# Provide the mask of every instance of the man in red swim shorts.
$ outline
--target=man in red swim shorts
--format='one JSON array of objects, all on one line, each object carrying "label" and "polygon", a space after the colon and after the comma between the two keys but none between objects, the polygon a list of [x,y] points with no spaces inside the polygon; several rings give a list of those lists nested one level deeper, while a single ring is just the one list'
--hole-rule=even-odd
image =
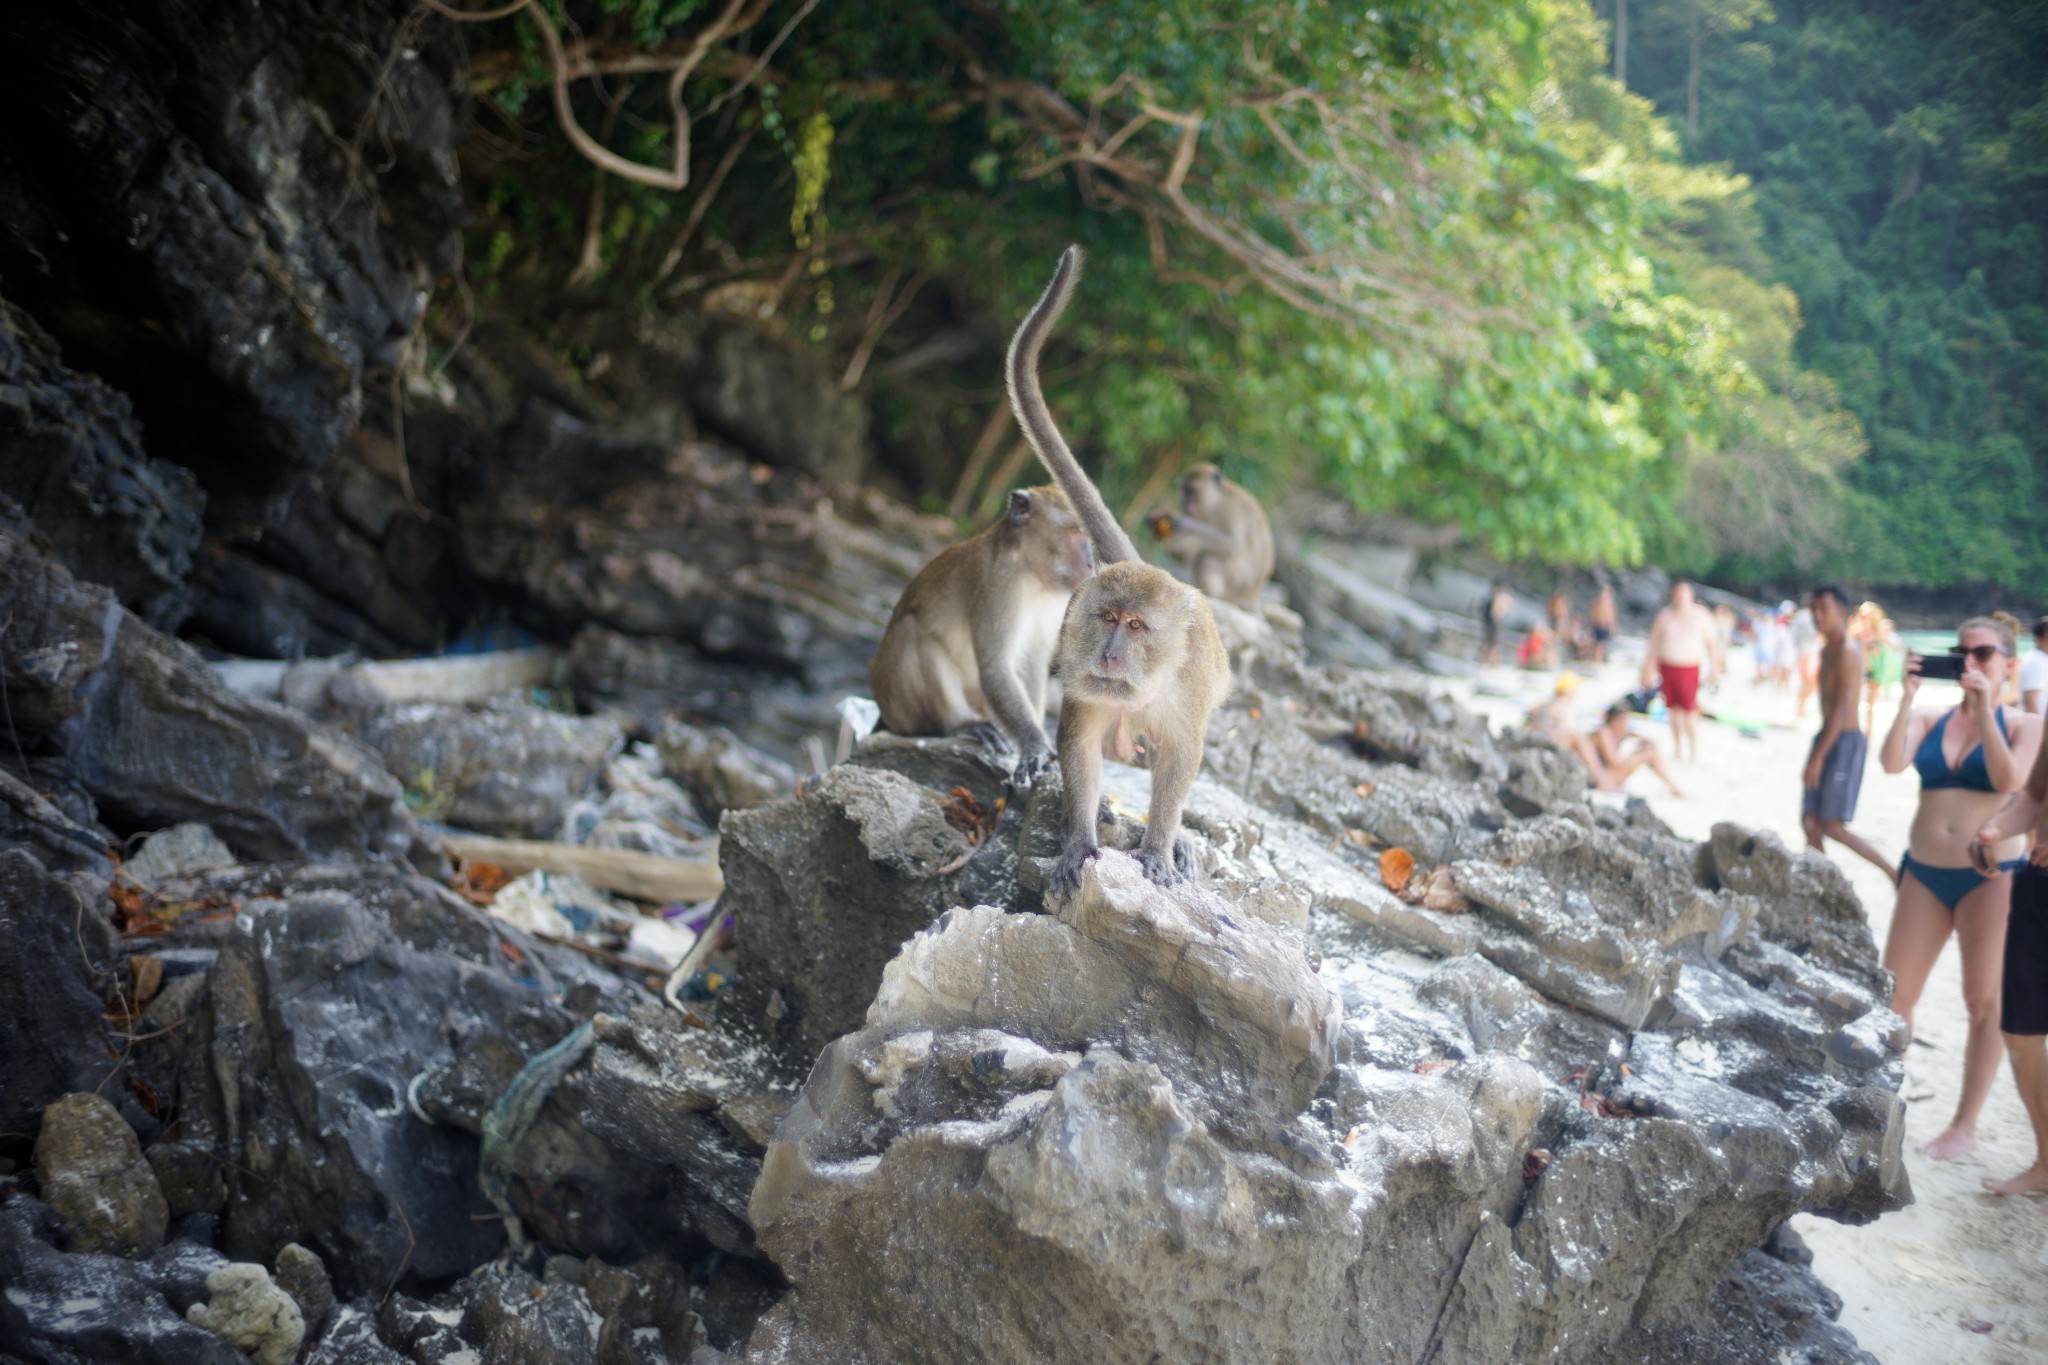
[{"label": "man in red swim shorts", "polygon": [[1659,611],[1653,623],[1640,682],[1647,688],[1654,678],[1661,678],[1662,693],[1670,715],[1675,758],[1697,757],[1698,693],[1703,669],[1708,670],[1707,682],[1713,681],[1715,626],[1710,612],[1698,602],[1691,584],[1681,580],[1672,585],[1669,605]]}]

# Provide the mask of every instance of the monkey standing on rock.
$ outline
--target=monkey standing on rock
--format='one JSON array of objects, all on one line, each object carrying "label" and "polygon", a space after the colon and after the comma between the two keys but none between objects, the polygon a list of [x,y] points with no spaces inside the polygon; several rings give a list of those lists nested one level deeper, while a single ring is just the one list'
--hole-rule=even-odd
[{"label": "monkey standing on rock", "polygon": [[1162,513],[1151,522],[1169,552],[1189,563],[1192,582],[1210,596],[1256,612],[1260,605],[1260,595],[1274,568],[1274,547],[1270,524],[1262,507],[1250,493],[1225,477],[1215,464],[1204,462],[1192,466],[1182,478],[1182,514]]},{"label": "monkey standing on rock", "polygon": [[1005,516],[982,532],[939,553],[909,582],[895,607],[868,675],[885,726],[900,736],[941,736],[969,730],[988,742],[997,727],[1014,742],[1021,756],[1012,780],[1026,786],[1054,760],[1043,724],[1054,645],[1070,596],[1093,569],[1088,538],[1061,490],[1050,485],[1012,492]]},{"label": "monkey standing on rock", "polygon": [[1230,691],[1229,661],[1204,594],[1144,562],[1069,449],[1046,406],[1038,381],[1039,353],[1074,292],[1082,263],[1078,247],[1064,251],[1048,289],[1016,332],[1008,356],[1006,381],[1020,425],[1085,527],[1101,567],[1074,595],[1060,627],[1054,663],[1064,691],[1056,743],[1064,780],[1065,847],[1049,878],[1050,893],[1070,897],[1079,885],[1083,866],[1098,850],[1096,833],[1105,751],[1128,762],[1142,734],[1153,780],[1148,826],[1137,857],[1148,879],[1170,886],[1192,872],[1192,848],[1180,831],[1183,807],[1201,765],[1208,716]]}]

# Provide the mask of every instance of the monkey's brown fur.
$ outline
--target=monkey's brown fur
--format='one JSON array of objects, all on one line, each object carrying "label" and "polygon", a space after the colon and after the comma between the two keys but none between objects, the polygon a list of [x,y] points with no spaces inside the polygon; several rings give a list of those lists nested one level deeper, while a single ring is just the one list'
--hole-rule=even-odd
[{"label": "monkey's brown fur", "polygon": [[1229,661],[1204,594],[1144,562],[1065,443],[1044,401],[1038,379],[1038,354],[1075,290],[1081,263],[1079,248],[1068,248],[1044,295],[1019,327],[1008,354],[1007,377],[1012,402],[1026,436],[1068,497],[1103,567],[1074,594],[1058,633],[1055,666],[1064,691],[1056,744],[1063,774],[1066,841],[1047,888],[1056,897],[1068,897],[1078,888],[1083,867],[1096,853],[1103,753],[1128,761],[1142,734],[1153,780],[1148,826],[1137,857],[1149,879],[1171,885],[1192,871],[1192,849],[1179,831],[1186,797],[1200,768],[1208,717],[1230,690]]},{"label": "monkey's brown fur", "polygon": [[1026,784],[1053,761],[1053,751],[1043,724],[1054,645],[1069,598],[1093,567],[1086,535],[1060,488],[1050,485],[1013,492],[1005,516],[981,532],[940,552],[913,578],[899,598],[868,674],[885,725],[896,734],[928,737],[984,728],[992,718],[1022,755],[1012,778]]},{"label": "monkey's brown fur", "polygon": [[1257,612],[1262,590],[1274,571],[1274,546],[1269,520],[1257,500],[1245,489],[1226,478],[1216,465],[1205,462],[1192,466],[1182,478],[1182,514],[1163,517],[1170,532],[1163,541],[1169,552],[1189,563],[1192,581],[1210,596]]}]

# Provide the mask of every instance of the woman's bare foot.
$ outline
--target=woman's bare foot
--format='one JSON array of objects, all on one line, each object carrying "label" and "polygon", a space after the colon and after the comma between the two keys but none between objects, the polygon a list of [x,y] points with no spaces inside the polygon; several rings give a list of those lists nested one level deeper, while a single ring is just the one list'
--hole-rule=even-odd
[{"label": "woman's bare foot", "polygon": [[2002,1196],[2033,1193],[2048,1193],[2048,1168],[2038,1163],[2013,1176],[2002,1179],[1984,1178],[1981,1182],[1983,1188],[1989,1193]]},{"label": "woman's bare foot", "polygon": [[1976,1145],[1975,1128],[1952,1125],[1920,1148],[1923,1154],[1935,1160],[1951,1160],[1973,1150]]}]

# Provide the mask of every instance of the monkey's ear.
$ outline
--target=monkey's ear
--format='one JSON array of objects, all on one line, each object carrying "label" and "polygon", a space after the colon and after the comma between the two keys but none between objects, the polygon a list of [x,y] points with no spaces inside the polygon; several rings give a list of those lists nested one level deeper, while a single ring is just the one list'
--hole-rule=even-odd
[{"label": "monkey's ear", "polygon": [[1021,526],[1029,519],[1034,509],[1033,496],[1029,490],[1013,490],[1010,497],[1006,515],[1011,524]]}]

